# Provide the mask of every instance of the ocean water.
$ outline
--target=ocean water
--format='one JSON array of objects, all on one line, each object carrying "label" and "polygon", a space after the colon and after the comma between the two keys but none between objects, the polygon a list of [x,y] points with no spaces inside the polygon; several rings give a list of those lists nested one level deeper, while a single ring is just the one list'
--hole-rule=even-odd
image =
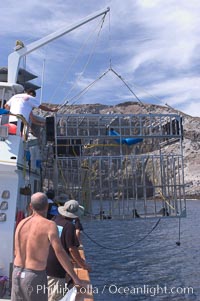
[{"label": "ocean water", "polygon": [[[179,301],[188,300],[200,300],[200,201],[190,201],[187,201],[187,217],[180,220],[180,229],[179,227],[179,218],[169,218],[161,219],[156,228],[149,234],[158,221],[158,218],[152,219],[114,220],[99,220],[83,221],[84,231],[91,239],[87,236],[83,234],[83,242],[88,263],[91,265],[93,270],[90,275],[92,286],[87,289],[93,292],[95,301],[103,301],[122,300],[127,301],[138,300],[154,300],[158,301],[167,300]],[[180,246],[176,245],[180,240]]]}]

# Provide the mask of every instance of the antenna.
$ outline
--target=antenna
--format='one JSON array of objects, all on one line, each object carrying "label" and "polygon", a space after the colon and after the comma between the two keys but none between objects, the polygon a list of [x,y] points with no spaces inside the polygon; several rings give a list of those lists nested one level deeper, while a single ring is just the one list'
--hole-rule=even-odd
[{"label": "antenna", "polygon": [[43,98],[43,93],[44,83],[44,79],[45,67],[46,61],[44,58],[43,62],[42,73],[42,80],[41,87],[40,102],[41,105]]}]

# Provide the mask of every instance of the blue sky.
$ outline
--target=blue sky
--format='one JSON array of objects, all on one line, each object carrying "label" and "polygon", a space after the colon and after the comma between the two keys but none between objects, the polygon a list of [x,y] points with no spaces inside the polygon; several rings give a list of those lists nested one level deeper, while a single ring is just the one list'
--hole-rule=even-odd
[{"label": "blue sky", "polygon": [[[133,95],[116,75],[110,71],[98,81],[97,79],[112,66],[113,70],[117,72],[134,92],[143,102],[163,105],[167,104],[193,116],[200,116],[199,104],[200,86],[199,70],[200,60],[200,0],[167,0],[112,0],[107,1],[87,0],[83,1],[79,0],[50,0],[46,1],[32,0],[20,1],[6,0],[0,4],[1,18],[1,37],[0,50],[1,66],[7,66],[7,55],[13,51],[16,40],[20,39],[26,45],[51,33],[62,27],[66,27],[99,10],[109,6],[111,10],[107,15],[99,35],[101,17],[28,55],[26,59],[21,61],[21,66],[38,75],[38,79],[35,83],[43,86],[42,94],[43,102],[62,104],[67,100],[69,104],[98,103],[112,105],[128,101],[136,101]],[[96,80],[96,82],[84,95],[76,96]]]}]

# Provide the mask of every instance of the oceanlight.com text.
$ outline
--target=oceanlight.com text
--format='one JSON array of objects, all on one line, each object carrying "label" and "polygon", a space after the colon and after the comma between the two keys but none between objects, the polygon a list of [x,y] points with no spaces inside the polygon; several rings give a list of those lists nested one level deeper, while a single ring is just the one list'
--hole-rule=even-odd
[{"label": "oceanlight.com text", "polygon": [[121,286],[114,284],[110,284],[108,285],[104,285],[103,290],[102,288],[102,293],[108,293],[114,295],[120,294],[121,295],[147,295],[151,296],[162,295],[186,295],[184,294],[190,295],[194,294],[194,290],[193,287],[170,287],[157,285],[155,286],[144,285],[140,286]]}]

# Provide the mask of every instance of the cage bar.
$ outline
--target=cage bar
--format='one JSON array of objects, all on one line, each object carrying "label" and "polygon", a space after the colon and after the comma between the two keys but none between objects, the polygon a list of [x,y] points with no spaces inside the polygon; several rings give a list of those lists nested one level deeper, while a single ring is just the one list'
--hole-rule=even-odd
[{"label": "cage bar", "polygon": [[[58,186],[56,187],[58,194],[64,192],[70,198],[77,199],[86,209],[88,215],[98,218],[115,218],[120,217],[124,218],[173,217],[183,217],[186,213],[186,205],[184,187],[184,169],[182,145],[183,134],[182,117],[175,114],[141,114],[137,115],[131,114],[69,114],[63,115],[56,114],[54,121],[54,141],[47,135],[46,140],[54,145],[53,157],[58,170],[57,180]],[[48,167],[46,172],[49,176],[53,176],[53,171]],[[170,145],[175,146],[170,151]]]}]

